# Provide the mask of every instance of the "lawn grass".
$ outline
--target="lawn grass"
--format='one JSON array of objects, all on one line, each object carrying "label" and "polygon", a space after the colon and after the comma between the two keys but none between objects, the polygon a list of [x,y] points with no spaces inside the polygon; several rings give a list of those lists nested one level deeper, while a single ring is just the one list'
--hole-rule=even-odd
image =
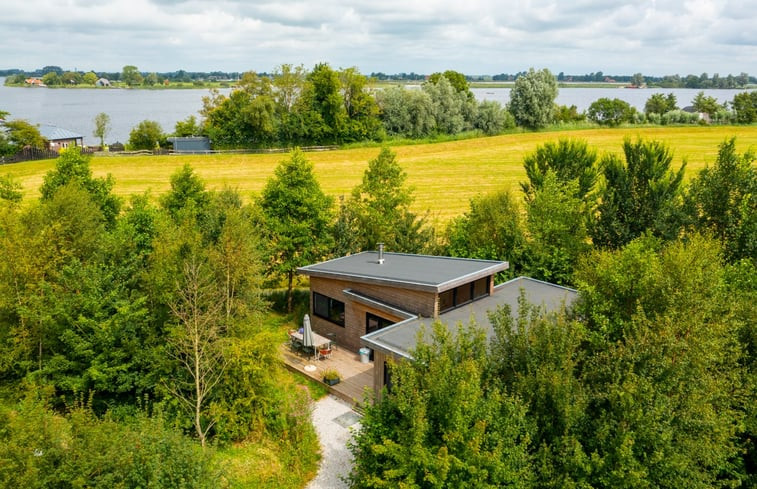
[{"label": "lawn grass", "polygon": [[[674,164],[677,168],[685,158],[687,162],[687,178],[716,159],[718,145],[727,138],[736,136],[738,151],[757,147],[757,126],[723,126],[647,127],[633,126],[626,128],[604,129],[596,128],[538,132],[527,132],[426,144],[399,145],[392,148],[408,175],[408,182],[415,190],[414,209],[419,212],[429,211],[433,221],[444,222],[466,211],[471,197],[501,188],[519,189],[518,183],[526,178],[522,163],[523,157],[545,142],[566,138],[584,139],[601,153],[621,153],[623,139],[640,137],[667,142],[674,153]],[[217,155],[97,157],[92,162],[93,173],[99,177],[111,173],[116,181],[115,193],[123,196],[148,191],[154,199],[170,188],[170,176],[185,163],[190,164],[212,190],[227,186],[238,189],[247,200],[260,192],[276,166],[287,155],[267,154]],[[360,182],[368,161],[378,154],[378,147],[359,147],[333,151],[308,153],[307,157],[314,165],[316,175],[324,191],[333,196],[348,195],[353,187]],[[54,167],[54,161],[47,161],[8,165],[0,169],[0,174],[9,173],[22,183],[25,198],[36,198],[45,172]]]}]

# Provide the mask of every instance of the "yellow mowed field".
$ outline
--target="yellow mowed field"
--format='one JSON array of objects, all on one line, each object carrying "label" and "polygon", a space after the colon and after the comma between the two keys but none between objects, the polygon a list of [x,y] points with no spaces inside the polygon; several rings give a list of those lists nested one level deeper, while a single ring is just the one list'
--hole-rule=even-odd
[{"label": "yellow mowed field", "polygon": [[[441,143],[398,146],[392,148],[408,175],[408,182],[415,190],[415,210],[421,212],[430,211],[432,220],[443,222],[466,211],[471,196],[506,187],[519,192],[519,182],[526,178],[522,165],[523,157],[545,142],[566,138],[584,139],[601,153],[621,153],[623,139],[642,137],[666,142],[674,152],[676,168],[686,159],[688,176],[694,175],[698,170],[715,161],[719,142],[736,135],[738,150],[757,149],[757,126],[698,127],[595,129],[514,134]],[[92,163],[93,172],[97,177],[111,173],[116,181],[115,192],[123,196],[149,191],[153,198],[169,190],[171,175],[185,163],[189,163],[203,179],[209,189],[218,189],[228,186],[237,189],[248,199],[260,191],[271,176],[276,165],[288,156],[282,154],[198,155],[179,156],[95,157]],[[369,160],[378,154],[379,148],[360,148],[323,152],[307,153],[307,157],[314,165],[316,175],[324,191],[333,196],[347,195],[360,180]],[[53,160],[0,166],[0,174],[10,173],[22,183],[26,198],[36,198],[45,173],[54,166]]]}]

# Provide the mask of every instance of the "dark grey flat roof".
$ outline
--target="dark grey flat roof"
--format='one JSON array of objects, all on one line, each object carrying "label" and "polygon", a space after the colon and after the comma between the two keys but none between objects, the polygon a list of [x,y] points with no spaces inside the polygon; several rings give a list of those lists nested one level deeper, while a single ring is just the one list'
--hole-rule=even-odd
[{"label": "dark grey flat roof", "polygon": [[[526,277],[518,277],[498,286],[492,295],[440,315],[439,320],[453,332],[459,323],[467,324],[472,320],[485,330],[489,339],[493,334],[493,329],[487,314],[496,310],[499,305],[510,305],[512,315],[517,318],[519,308],[517,303],[522,289],[525,293],[526,298],[529,303],[545,308],[548,312],[558,310],[564,302],[568,306],[577,298],[577,292],[572,289]],[[409,351],[415,347],[419,332],[424,325],[429,333],[434,320],[430,318],[416,318],[400,322],[362,337],[361,344],[377,350],[410,358]]]},{"label": "dark grey flat roof", "polygon": [[378,264],[378,252],[368,251],[299,268],[298,273],[305,275],[385,285],[434,292],[442,292],[467,282],[505,270],[509,267],[508,262],[397,253],[384,252],[384,264]]}]

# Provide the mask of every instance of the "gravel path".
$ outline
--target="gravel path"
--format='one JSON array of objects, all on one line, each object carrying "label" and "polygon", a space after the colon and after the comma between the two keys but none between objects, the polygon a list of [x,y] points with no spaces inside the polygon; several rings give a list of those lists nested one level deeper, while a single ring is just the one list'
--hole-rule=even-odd
[{"label": "gravel path", "polygon": [[347,489],[348,485],[341,479],[350,472],[353,458],[346,445],[351,436],[350,428],[355,429],[359,428],[359,416],[351,408],[349,404],[329,395],[316,402],[312,414],[313,422],[319,438],[322,452],[321,464],[317,476],[306,487],[306,489]]}]

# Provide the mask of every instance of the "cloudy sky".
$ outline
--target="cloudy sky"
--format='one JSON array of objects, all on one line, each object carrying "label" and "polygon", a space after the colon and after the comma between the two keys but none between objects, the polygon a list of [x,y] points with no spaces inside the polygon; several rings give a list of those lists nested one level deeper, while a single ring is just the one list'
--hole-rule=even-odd
[{"label": "cloudy sky", "polygon": [[430,72],[452,69],[469,74],[513,73],[531,68],[549,68],[553,73],[579,74],[602,71],[606,74],[631,74],[639,71],[647,75],[757,72],[757,3],[753,0],[694,1],[642,0],[632,3],[613,0],[499,0],[218,0],[0,0],[0,69],[15,68],[30,70],[52,64],[67,69],[117,71],[129,63],[144,71],[248,71],[270,71],[282,63],[303,64],[308,68],[323,60],[336,68],[354,66],[364,73]]}]

